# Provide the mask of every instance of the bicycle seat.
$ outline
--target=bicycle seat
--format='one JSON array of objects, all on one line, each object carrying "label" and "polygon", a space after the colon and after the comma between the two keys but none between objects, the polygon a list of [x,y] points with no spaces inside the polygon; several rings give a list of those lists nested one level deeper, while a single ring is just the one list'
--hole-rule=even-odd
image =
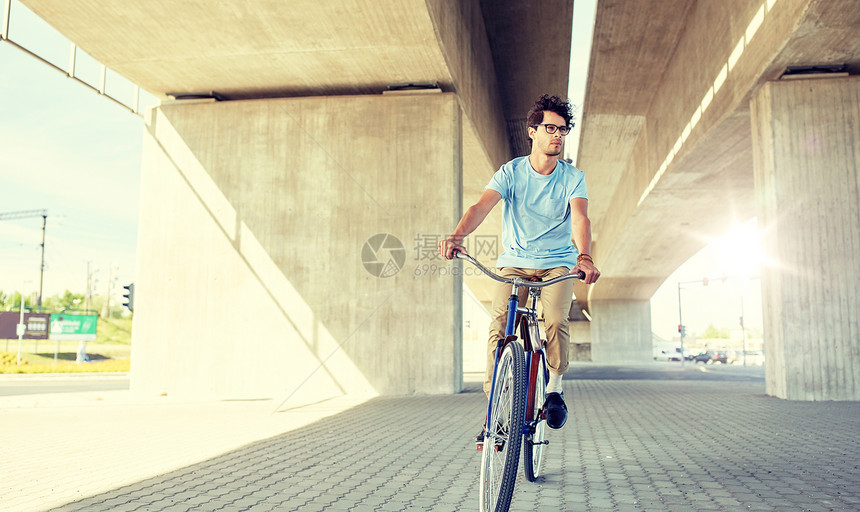
[{"label": "bicycle seat", "polygon": [[528,281],[533,282],[542,282],[542,280],[541,278],[536,276],[533,276],[529,278]]}]

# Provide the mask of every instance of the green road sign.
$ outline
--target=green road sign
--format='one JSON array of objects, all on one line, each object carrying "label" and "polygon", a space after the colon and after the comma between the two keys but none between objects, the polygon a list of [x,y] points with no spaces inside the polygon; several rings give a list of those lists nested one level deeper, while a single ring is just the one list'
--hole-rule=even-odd
[{"label": "green road sign", "polygon": [[50,317],[50,330],[49,339],[56,340],[73,340],[92,341],[96,340],[97,326],[97,315],[81,315],[59,314],[52,314]]}]

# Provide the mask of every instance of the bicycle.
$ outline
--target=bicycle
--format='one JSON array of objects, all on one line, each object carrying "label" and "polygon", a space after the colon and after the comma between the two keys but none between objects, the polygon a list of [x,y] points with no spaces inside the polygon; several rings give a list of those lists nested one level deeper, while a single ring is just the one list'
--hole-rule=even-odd
[{"label": "bicycle", "polygon": [[[545,340],[541,337],[536,309],[541,288],[572,278],[584,279],[584,273],[568,274],[546,281],[535,278],[527,281],[520,278],[502,278],[468,255],[455,250],[455,257],[468,261],[494,280],[512,285],[505,335],[497,345],[483,437],[480,483],[479,505],[482,512],[507,512],[512,498],[520,452],[522,447],[524,473],[528,481],[534,482],[541,473],[544,448],[547,444],[544,403],[549,376],[544,347]],[[532,302],[525,307],[519,307],[518,291],[519,287],[527,287]],[[518,328],[520,333],[521,343],[516,342]]]}]

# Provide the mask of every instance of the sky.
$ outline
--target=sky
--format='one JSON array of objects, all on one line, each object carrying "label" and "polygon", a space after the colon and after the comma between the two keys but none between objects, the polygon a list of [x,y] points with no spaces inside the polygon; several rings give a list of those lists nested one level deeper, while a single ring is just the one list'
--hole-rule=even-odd
[{"label": "sky", "polygon": [[[0,214],[25,210],[48,209],[43,297],[70,291],[82,294],[86,288],[88,268],[95,273],[95,294],[105,294],[110,279],[114,299],[122,295],[122,285],[134,282],[135,272],[143,118],[5,42],[0,42]],[[701,332],[711,323],[718,327],[737,327],[742,310],[747,327],[761,327],[760,285],[758,279],[716,279],[722,276],[757,276],[761,260],[754,218],[709,244],[668,278],[652,299],[652,331],[666,339],[678,336],[678,283],[712,278],[708,286],[687,282],[681,293],[682,313],[689,332]],[[0,291],[38,292],[41,234],[41,216],[11,221],[0,220]],[[64,68],[68,59],[69,43],[15,1],[9,37]],[[596,0],[579,0],[574,3],[574,24],[571,51],[570,97],[580,119]],[[118,75],[109,74],[108,92],[130,104],[132,86]],[[97,64],[79,51],[79,76],[93,84],[98,80]],[[575,161],[580,123],[569,136],[565,155]],[[143,94],[142,106],[153,105],[154,99]]]},{"label": "sky", "polygon": [[[122,296],[122,286],[134,280],[143,120],[137,115],[6,42],[0,42],[0,213],[46,209],[44,298],[69,290],[82,294],[86,288],[88,264],[96,280],[95,294],[106,294],[109,279],[113,281],[113,297]],[[42,217],[0,221],[0,292],[23,291],[28,295],[39,291]],[[19,4],[13,2],[13,17],[10,26],[10,39],[21,42],[49,57],[61,54],[68,60],[68,44],[45,30],[29,30],[33,20],[25,18]],[[80,71],[87,70],[82,57]],[[130,98],[133,90],[126,84]]]}]

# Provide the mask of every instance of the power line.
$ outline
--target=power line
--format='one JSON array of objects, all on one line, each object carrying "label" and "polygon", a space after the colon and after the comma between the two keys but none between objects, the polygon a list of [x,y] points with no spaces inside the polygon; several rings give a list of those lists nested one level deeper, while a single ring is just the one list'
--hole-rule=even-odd
[{"label": "power line", "polygon": [[41,309],[42,304],[43,286],[43,281],[45,266],[45,245],[46,223],[48,213],[45,208],[40,210],[29,210],[0,213],[0,221],[5,220],[11,220],[36,217],[42,217],[42,223],[41,257],[40,268],[40,277],[38,301],[38,305]]}]

